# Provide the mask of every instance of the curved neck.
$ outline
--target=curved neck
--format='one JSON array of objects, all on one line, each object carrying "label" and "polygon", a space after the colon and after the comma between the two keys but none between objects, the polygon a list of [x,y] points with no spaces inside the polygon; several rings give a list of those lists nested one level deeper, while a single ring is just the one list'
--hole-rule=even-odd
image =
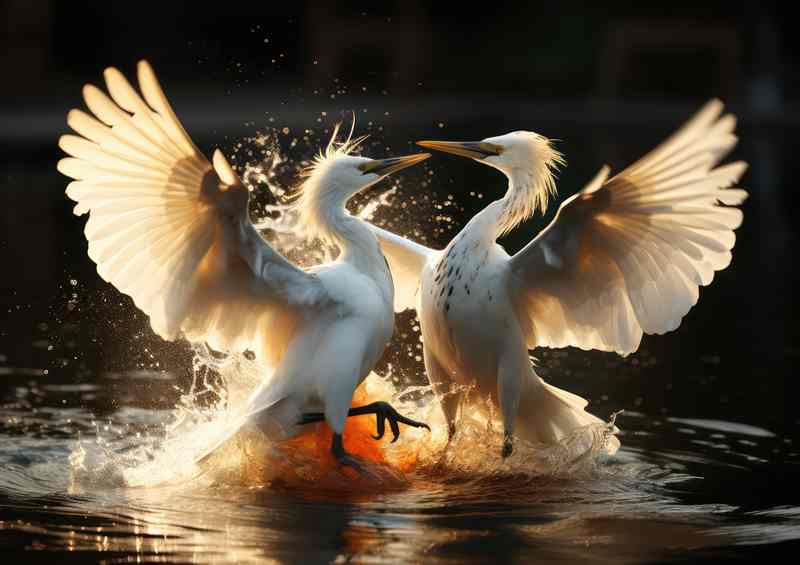
[{"label": "curved neck", "polygon": [[541,196],[539,192],[543,189],[535,170],[515,170],[510,172],[503,171],[508,179],[508,189],[503,197],[491,203],[474,217],[468,224],[469,231],[475,231],[481,234],[481,238],[492,243],[521,223],[532,216],[536,209],[542,207],[539,203]]},{"label": "curved neck", "polygon": [[344,208],[344,203],[319,210],[317,210],[315,225],[315,235],[326,243],[334,245],[340,249],[339,260],[347,262],[354,266],[360,271],[374,277],[384,277],[387,273],[386,261],[380,249],[376,236],[363,220],[353,216]]}]

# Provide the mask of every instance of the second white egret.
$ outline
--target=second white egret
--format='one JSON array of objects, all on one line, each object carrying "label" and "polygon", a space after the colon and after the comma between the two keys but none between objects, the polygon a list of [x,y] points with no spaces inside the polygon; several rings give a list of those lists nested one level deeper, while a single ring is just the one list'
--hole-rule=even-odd
[{"label": "second white egret", "polygon": [[[719,162],[736,144],[734,116],[721,116],[723,105],[714,99],[663,144],[612,178],[607,166],[580,192],[564,201],[551,224],[513,257],[495,241],[539,210],[545,211],[548,199],[555,191],[554,169],[564,161],[546,137],[523,130],[474,142],[423,141],[420,146],[464,156],[500,170],[509,180],[506,195],[480,211],[442,251],[434,250],[374,227],[395,276],[397,310],[416,307],[420,318],[427,374],[438,395],[453,438],[460,397],[450,386],[476,384],[479,392],[499,404],[505,432],[503,456],[512,454],[514,434],[534,442],[553,443],[580,427],[602,421],[585,411],[587,400],[544,382],[536,373],[527,351],[536,347],[576,347],[628,354],[636,350],[644,333],[659,334],[674,330],[697,300],[700,286],[710,284],[714,273],[730,264],[735,230],[742,222],[742,213],[736,206],[748,196],[744,190],[732,188],[747,167],[742,161],[718,167]],[[620,445],[614,437],[610,452]]]}]

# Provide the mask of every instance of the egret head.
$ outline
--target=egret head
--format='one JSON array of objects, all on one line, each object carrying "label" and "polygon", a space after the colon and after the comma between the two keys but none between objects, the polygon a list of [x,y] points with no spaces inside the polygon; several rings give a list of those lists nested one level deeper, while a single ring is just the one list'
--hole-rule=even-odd
[{"label": "egret head", "polygon": [[436,141],[420,141],[416,143],[420,146],[471,158],[482,163],[498,169],[507,174],[511,174],[516,170],[529,170],[542,166],[549,168],[555,168],[559,165],[564,164],[563,156],[556,150],[552,146],[551,140],[538,134],[527,131],[516,131],[499,136],[487,138],[480,141],[466,142]]},{"label": "egret head", "polygon": [[551,141],[545,137],[529,131],[517,131],[472,142],[434,141],[420,141],[416,143],[420,146],[471,158],[479,162],[498,169],[511,179],[515,189],[515,209],[520,211],[516,215],[523,219],[530,216],[537,208],[544,212],[549,197],[555,194],[555,173],[558,166],[565,163],[562,154],[553,148]]},{"label": "egret head", "polygon": [[336,125],[329,145],[318,154],[304,173],[306,178],[300,189],[297,205],[301,220],[311,235],[326,239],[325,231],[326,219],[330,217],[330,213],[339,211],[352,196],[370,187],[388,175],[430,158],[430,153],[424,153],[378,160],[352,154],[366,137],[352,138],[352,132],[345,141],[340,143],[335,140],[340,126]]}]

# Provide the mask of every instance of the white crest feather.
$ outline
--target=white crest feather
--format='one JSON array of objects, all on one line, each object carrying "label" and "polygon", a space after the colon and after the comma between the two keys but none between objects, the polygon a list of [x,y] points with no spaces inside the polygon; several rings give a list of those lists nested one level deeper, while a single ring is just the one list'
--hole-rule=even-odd
[{"label": "white crest feather", "polygon": [[353,137],[355,118],[353,118],[350,132],[344,141],[338,143],[337,139],[341,126],[341,122],[335,125],[328,145],[315,156],[311,163],[302,173],[305,178],[295,195],[296,200],[295,207],[298,213],[299,221],[309,238],[318,238],[327,243],[336,243],[334,234],[326,227],[331,223],[325,219],[327,214],[336,209],[337,201],[342,195],[336,192],[336,188],[322,181],[335,161],[341,157],[349,155],[356,151],[368,136]]},{"label": "white crest feather", "polygon": [[503,212],[499,221],[499,235],[503,235],[525,220],[529,218],[538,210],[543,214],[546,212],[550,198],[556,195],[556,174],[558,167],[566,164],[563,155],[552,146],[551,140],[537,134],[526,132],[534,138],[534,142],[530,144],[532,153],[529,162],[535,165],[529,169],[514,175],[513,183],[505,199]]}]

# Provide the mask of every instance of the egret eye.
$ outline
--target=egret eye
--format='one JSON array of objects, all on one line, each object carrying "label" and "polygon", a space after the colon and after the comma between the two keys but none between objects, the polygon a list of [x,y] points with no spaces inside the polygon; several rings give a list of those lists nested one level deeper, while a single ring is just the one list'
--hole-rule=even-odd
[{"label": "egret eye", "polygon": [[489,154],[488,156],[492,156],[492,154],[496,156],[501,154],[505,151],[505,147],[501,145],[487,142],[481,142],[480,146],[485,152]]}]

